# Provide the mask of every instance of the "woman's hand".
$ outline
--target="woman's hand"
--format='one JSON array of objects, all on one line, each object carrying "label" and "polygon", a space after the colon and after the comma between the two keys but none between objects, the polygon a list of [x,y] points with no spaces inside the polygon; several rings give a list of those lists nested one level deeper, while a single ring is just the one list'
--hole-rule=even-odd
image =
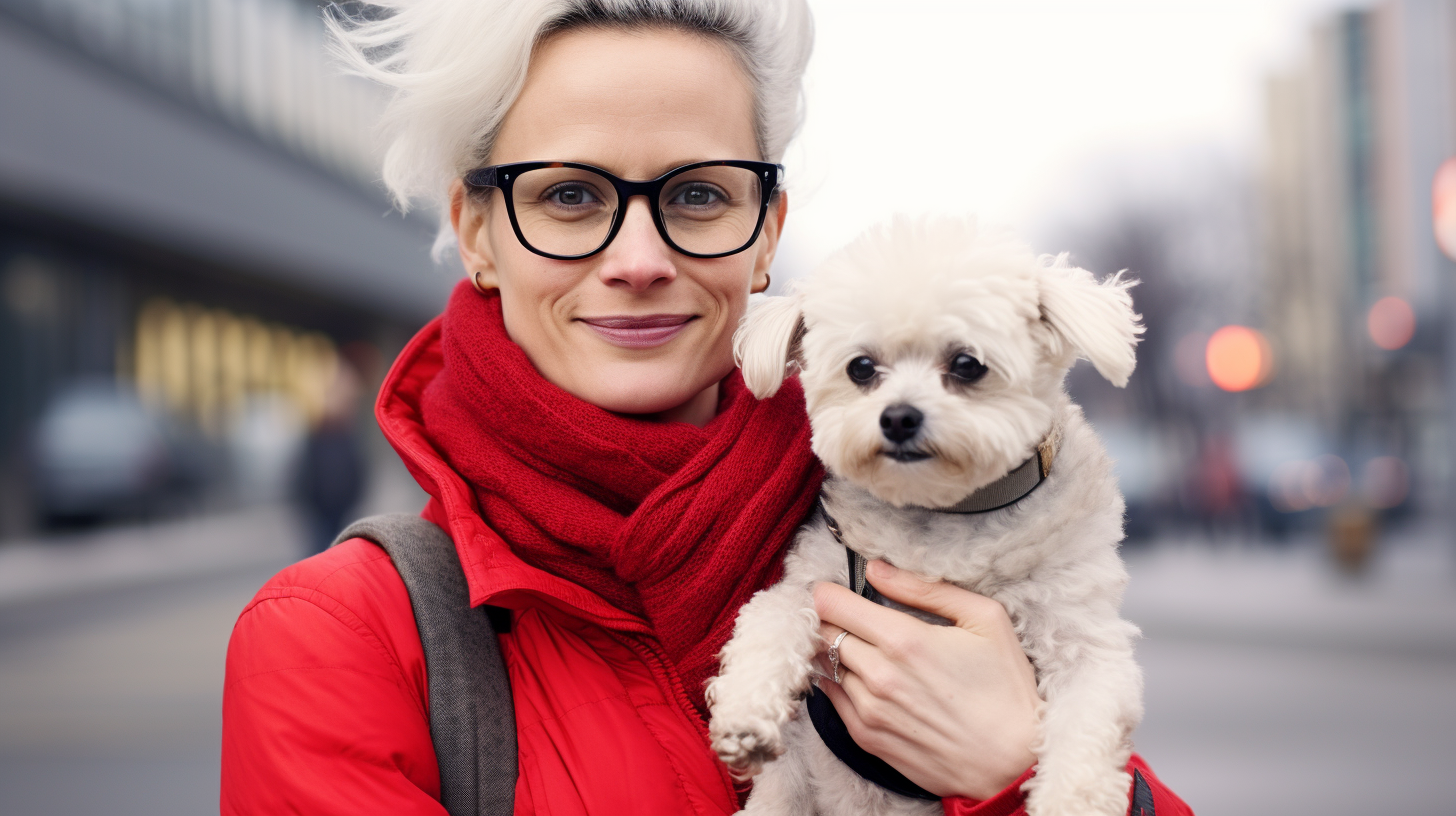
[{"label": "woman's hand", "polygon": [[[1005,609],[998,602],[944,582],[928,582],[879,560],[869,563],[868,575],[875,588],[889,599],[951,619],[953,626],[936,626],[869,601],[836,584],[818,583],[814,590],[815,606],[821,620],[820,634],[828,645],[843,631],[851,633],[840,643],[840,683],[821,677],[817,685],[828,695],[857,743],[933,794],[986,799],[1004,789],[1036,761],[1031,750],[1040,702],[1032,666],[1021,649]],[[820,667],[828,673],[828,662],[821,652]]]}]

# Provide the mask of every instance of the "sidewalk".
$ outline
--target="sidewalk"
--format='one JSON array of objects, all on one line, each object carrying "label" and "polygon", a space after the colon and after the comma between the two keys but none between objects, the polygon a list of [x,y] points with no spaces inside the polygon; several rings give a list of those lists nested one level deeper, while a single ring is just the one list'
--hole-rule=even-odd
[{"label": "sidewalk", "polygon": [[173,578],[205,576],[253,566],[284,565],[302,554],[302,531],[289,507],[267,505],[238,510],[146,524],[56,535],[40,539],[0,543],[0,608],[35,600],[145,584]]},{"label": "sidewalk", "polygon": [[[145,524],[111,527],[19,541],[0,541],[0,611],[8,605],[90,591],[122,588],[177,578],[208,576],[253,567],[281,568],[304,555],[305,530],[294,508],[286,503],[255,506]],[[390,512],[419,512],[426,498],[402,464],[393,458],[375,463],[367,492],[356,513],[357,517]]]},{"label": "sidewalk", "polygon": [[[1357,580],[1340,574],[1331,565],[1318,539],[1297,540],[1277,547],[1259,543],[1210,544],[1192,540],[1168,540],[1126,553],[1131,580],[1122,612],[1151,638],[1317,646],[1456,658],[1456,547],[1443,528],[1428,527],[1400,533],[1384,541],[1368,574]],[[283,566],[302,554],[302,529],[289,506],[269,505],[145,525],[111,528],[20,542],[0,543],[0,608],[32,600],[263,566]]]},{"label": "sidewalk", "polygon": [[1222,546],[1187,540],[1172,540],[1126,553],[1131,580],[1123,610],[1125,616],[1140,625],[1149,638],[1210,640],[1277,645],[1326,647],[1456,659],[1456,544],[1447,528],[1433,524],[1395,533],[1383,539],[1367,574],[1355,579],[1337,572],[1319,538],[1311,537],[1276,546],[1263,543],[1229,543]]}]

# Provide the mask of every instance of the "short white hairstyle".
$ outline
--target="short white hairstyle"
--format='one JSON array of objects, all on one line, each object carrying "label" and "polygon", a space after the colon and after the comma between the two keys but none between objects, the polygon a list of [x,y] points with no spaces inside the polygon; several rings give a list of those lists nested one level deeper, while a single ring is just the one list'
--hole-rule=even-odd
[{"label": "short white hairstyle", "polygon": [[522,88],[534,46],[552,34],[581,27],[638,28],[661,26],[702,33],[730,44],[754,87],[756,136],[763,161],[780,161],[803,116],[802,77],[812,48],[813,26],[806,0],[374,0],[350,17],[336,12],[326,15],[334,52],[351,72],[380,83],[394,92],[381,121],[387,142],[381,177],[401,211],[418,202],[442,205],[451,181],[487,163],[503,119]]}]

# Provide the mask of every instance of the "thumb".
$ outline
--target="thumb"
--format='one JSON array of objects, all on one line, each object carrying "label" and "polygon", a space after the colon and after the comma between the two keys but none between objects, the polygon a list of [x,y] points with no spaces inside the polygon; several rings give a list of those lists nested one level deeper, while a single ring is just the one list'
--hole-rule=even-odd
[{"label": "thumb", "polygon": [[1010,620],[1004,607],[995,600],[940,580],[928,580],[908,571],[899,569],[883,561],[876,560],[869,563],[866,576],[875,588],[883,595],[899,603],[946,618],[958,627],[987,636],[1010,627]]}]

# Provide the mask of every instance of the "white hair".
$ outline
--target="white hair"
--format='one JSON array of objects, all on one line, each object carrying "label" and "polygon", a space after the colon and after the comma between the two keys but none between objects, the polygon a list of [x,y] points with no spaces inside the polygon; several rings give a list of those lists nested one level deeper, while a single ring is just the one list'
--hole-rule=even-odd
[{"label": "white hair", "polygon": [[450,181],[487,162],[503,119],[520,92],[534,47],[550,34],[581,27],[635,28],[663,26],[703,33],[731,44],[755,90],[756,135],[762,160],[778,162],[802,121],[802,76],[812,49],[813,23],[805,0],[370,0],[362,12],[349,17],[336,12],[326,15],[334,52],[350,71],[394,90],[382,122],[388,145],[383,159],[382,178],[400,209],[406,211],[417,201],[442,205]]}]

